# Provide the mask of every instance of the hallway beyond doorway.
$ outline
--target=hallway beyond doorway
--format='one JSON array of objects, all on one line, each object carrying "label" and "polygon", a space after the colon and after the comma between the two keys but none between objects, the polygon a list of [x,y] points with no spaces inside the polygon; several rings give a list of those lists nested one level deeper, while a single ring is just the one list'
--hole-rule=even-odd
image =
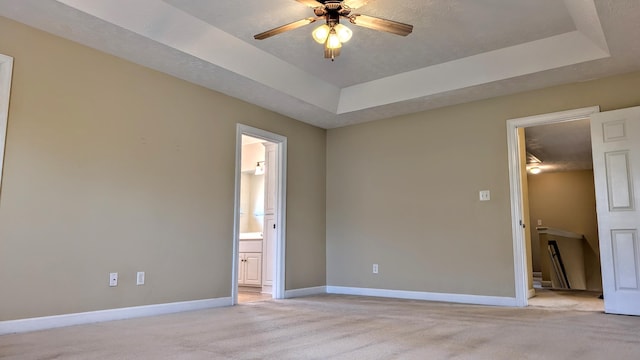
[{"label": "hallway beyond doorway", "polygon": [[562,290],[542,289],[536,288],[534,297],[529,299],[528,303],[530,307],[543,308],[553,310],[566,310],[581,311],[604,312],[604,301],[599,297],[602,293],[598,291],[578,290]]}]

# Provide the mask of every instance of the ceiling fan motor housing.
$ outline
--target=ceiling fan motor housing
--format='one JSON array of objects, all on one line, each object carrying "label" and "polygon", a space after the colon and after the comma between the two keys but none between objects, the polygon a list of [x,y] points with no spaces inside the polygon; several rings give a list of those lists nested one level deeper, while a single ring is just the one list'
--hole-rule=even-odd
[{"label": "ceiling fan motor housing", "polygon": [[325,1],[323,5],[318,7],[314,8],[314,14],[319,17],[325,16],[327,22],[338,23],[340,16],[348,16],[351,12],[351,8],[343,3],[342,1]]}]

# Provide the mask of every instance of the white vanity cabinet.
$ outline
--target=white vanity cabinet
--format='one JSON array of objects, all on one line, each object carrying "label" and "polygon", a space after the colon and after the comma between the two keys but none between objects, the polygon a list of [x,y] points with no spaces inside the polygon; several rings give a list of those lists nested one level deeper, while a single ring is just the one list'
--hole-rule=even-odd
[{"label": "white vanity cabinet", "polygon": [[262,286],[262,240],[241,240],[239,246],[238,278],[238,285],[247,286]]}]

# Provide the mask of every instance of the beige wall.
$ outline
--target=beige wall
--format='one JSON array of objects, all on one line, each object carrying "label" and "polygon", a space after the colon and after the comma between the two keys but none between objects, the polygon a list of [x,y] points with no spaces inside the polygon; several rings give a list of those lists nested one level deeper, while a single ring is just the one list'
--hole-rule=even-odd
[{"label": "beige wall", "polygon": [[[535,224],[541,219],[543,226],[565,230],[584,235],[590,247],[589,251],[585,251],[585,266],[587,285],[587,289],[601,290],[601,278],[599,258],[599,250],[595,192],[593,176],[593,171],[589,170],[567,172],[543,173],[536,175],[529,175],[530,223]],[[546,256],[545,249],[537,248],[537,255],[533,257],[533,261],[540,266],[542,256]],[[538,235],[535,227],[531,229],[532,243],[539,244]]]},{"label": "beige wall", "polygon": [[[0,196],[0,320],[6,320],[131,306],[231,296],[231,286],[236,123],[262,128],[288,137],[288,156],[286,289],[325,285],[325,185],[326,131],[279,115],[226,96],[39,31],[0,17],[0,53],[15,57],[2,192]],[[117,288],[108,288],[108,272],[120,272],[120,282]],[[146,271],[147,285],[135,287],[135,271]]]},{"label": "beige wall", "polygon": [[[640,105],[640,72],[626,75],[550,88],[475,102],[327,131],[327,285],[501,296],[515,296],[506,133],[506,120],[527,116],[596,105],[600,105],[602,111]],[[479,202],[478,190],[491,189],[491,201]],[[372,262],[380,264],[380,273],[374,276],[371,271]]]},{"label": "beige wall", "polygon": [[[0,196],[0,320],[5,320],[167,302],[230,296],[234,176],[235,126],[239,122],[288,136],[287,289],[332,285],[500,296],[514,296],[513,260],[505,120],[513,118],[600,104],[602,111],[640,105],[640,73],[507,96],[332,130],[327,132],[200,87],[0,18],[0,41],[0,52],[15,57],[3,186]],[[107,273],[120,272],[120,286],[108,288]],[[147,271],[147,285],[134,286],[135,271]],[[478,190],[491,189],[492,201],[478,202]],[[380,263],[380,275],[371,275],[371,263]]]}]

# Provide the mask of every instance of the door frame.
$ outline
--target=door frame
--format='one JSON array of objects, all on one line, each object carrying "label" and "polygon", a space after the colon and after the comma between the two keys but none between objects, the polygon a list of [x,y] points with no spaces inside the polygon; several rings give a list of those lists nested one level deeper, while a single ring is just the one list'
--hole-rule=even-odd
[{"label": "door frame", "polygon": [[516,306],[524,307],[528,305],[528,285],[527,258],[525,239],[524,233],[528,219],[523,219],[523,192],[520,171],[521,167],[527,165],[520,162],[518,129],[534,126],[588,119],[592,114],[600,112],[599,105],[571,110],[511,119],[506,121],[507,129],[508,159],[509,169],[512,225],[514,263],[515,297]]},{"label": "door frame", "polygon": [[10,94],[12,78],[13,61],[12,57],[0,54],[0,193],[2,188],[2,179],[4,160],[4,156],[8,123],[8,115]]},{"label": "door frame", "polygon": [[286,211],[287,137],[257,128],[242,124],[237,124],[236,133],[235,184],[234,207],[234,220],[232,266],[232,304],[238,304],[238,267],[239,245],[240,203],[241,170],[242,150],[242,135],[259,138],[276,144],[277,173],[276,186],[277,195],[276,200],[276,229],[274,258],[274,274],[272,295],[273,299],[283,299],[285,290],[286,220]]}]

